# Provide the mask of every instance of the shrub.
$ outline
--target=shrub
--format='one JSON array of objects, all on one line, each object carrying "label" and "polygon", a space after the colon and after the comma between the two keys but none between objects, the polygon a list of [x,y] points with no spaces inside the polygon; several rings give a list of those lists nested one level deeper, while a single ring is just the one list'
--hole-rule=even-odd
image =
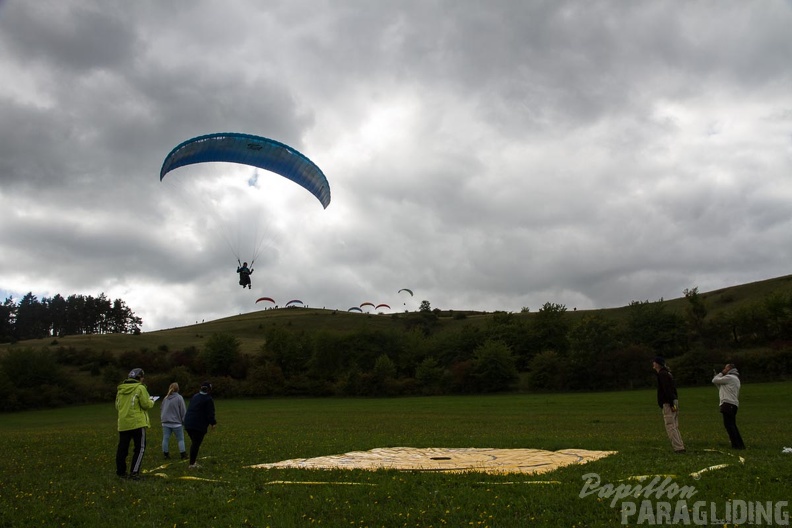
[{"label": "shrub", "polygon": [[253,367],[248,370],[248,374],[243,389],[244,394],[248,396],[269,396],[282,394],[285,386],[285,380],[282,371],[279,366],[271,362]]},{"label": "shrub", "polygon": [[469,374],[474,387],[477,392],[497,392],[509,390],[518,379],[518,373],[515,363],[515,359],[510,348],[501,341],[489,340],[475,350],[472,367]]},{"label": "shrub", "polygon": [[416,369],[415,380],[422,394],[427,395],[434,395],[442,393],[441,383],[443,378],[444,370],[433,357],[428,357],[421,362]]},{"label": "shrub", "polygon": [[46,349],[36,351],[25,347],[25,349],[11,349],[0,364],[11,382],[17,387],[33,388],[45,385],[57,385],[66,382],[63,373],[63,367],[57,363],[55,354]]},{"label": "shrub", "polygon": [[564,372],[566,368],[564,359],[555,351],[549,350],[537,354],[531,361],[529,367],[529,373],[527,379],[529,390],[548,391],[560,390],[565,388],[566,381],[564,378]]},{"label": "shrub", "polygon": [[208,373],[215,375],[226,375],[230,373],[232,365],[238,361],[240,352],[241,345],[238,339],[231,334],[223,333],[218,333],[211,336],[206,343],[202,356],[206,365]]}]

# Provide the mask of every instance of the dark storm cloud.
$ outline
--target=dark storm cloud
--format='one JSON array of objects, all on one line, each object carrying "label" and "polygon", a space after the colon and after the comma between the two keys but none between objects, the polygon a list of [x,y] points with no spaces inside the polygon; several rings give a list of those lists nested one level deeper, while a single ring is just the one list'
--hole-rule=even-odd
[{"label": "dark storm cloud", "polygon": [[[416,288],[413,310],[424,298],[437,307],[517,310],[551,301],[581,308],[612,306],[679,295],[685,287],[708,289],[785,274],[792,250],[788,176],[792,163],[792,82],[787,64],[791,49],[789,3],[698,2],[660,3],[514,1],[284,2],[106,2],[83,0],[16,2],[0,7],[0,70],[7,82],[0,87],[0,205],[6,210],[0,230],[0,290],[12,292],[107,294],[124,298],[152,329],[256,309],[250,296],[258,293],[341,309],[369,300],[405,306],[393,297],[400,287]],[[194,135],[237,130],[274,138],[300,149],[322,167],[331,182],[333,201],[325,212],[296,190],[261,173],[251,188],[252,171],[227,167],[179,169],[172,181],[158,182],[159,165],[172,147]],[[266,223],[269,246],[256,263],[255,292],[240,292],[222,223],[234,213],[244,234]],[[214,187],[196,202],[173,193],[192,176],[227,177],[227,187]]]},{"label": "dark storm cloud", "polygon": [[0,15],[7,19],[13,19],[13,23],[5,24],[0,40],[19,61],[27,63],[33,62],[61,72],[66,72],[69,77],[74,73],[105,68],[112,69],[123,68],[133,61],[138,43],[133,29],[120,5],[105,4],[94,2],[79,3],[46,0],[41,2],[6,2]]}]

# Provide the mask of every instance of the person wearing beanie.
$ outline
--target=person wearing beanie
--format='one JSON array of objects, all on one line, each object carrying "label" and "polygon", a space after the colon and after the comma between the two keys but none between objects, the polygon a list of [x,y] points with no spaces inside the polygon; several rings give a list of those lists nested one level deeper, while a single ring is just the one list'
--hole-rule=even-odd
[{"label": "person wearing beanie", "polygon": [[[119,438],[116,455],[116,474],[122,478],[139,479],[146,442],[146,430],[150,425],[148,410],[154,406],[154,399],[150,396],[146,387],[143,383],[145,372],[140,368],[135,368],[130,371],[127,379],[118,386],[115,407],[118,413],[118,426]],[[130,443],[134,443],[134,449],[129,474],[127,474],[127,459]]]},{"label": "person wearing beanie", "polygon": [[178,383],[174,382],[170,384],[168,392],[161,404],[161,421],[163,433],[162,447],[164,458],[170,458],[169,451],[169,441],[172,433],[176,438],[182,460],[187,458],[185,446],[183,424],[186,411],[186,406],[183,398],[179,393],[179,387]]},{"label": "person wearing beanie", "polygon": [[656,372],[658,384],[657,387],[657,402],[662,411],[666,431],[673,448],[676,453],[685,453],[685,447],[680,434],[678,426],[678,397],[675,383],[663,357],[655,356],[652,361],[653,368]]},{"label": "person wearing beanie", "polygon": [[214,400],[211,395],[212,387],[211,383],[207,381],[202,383],[200,391],[192,397],[184,419],[184,426],[190,438],[191,442],[189,457],[189,469],[195,469],[201,466],[196,462],[201,444],[210,427],[214,427],[216,425]]},{"label": "person wearing beanie", "polygon": [[719,406],[723,419],[723,423],[728,435],[733,449],[745,450],[745,445],[738,429],[736,422],[736,416],[739,404],[739,395],[741,384],[738,371],[732,363],[726,365],[721,372],[715,374],[711,382],[718,387],[719,395]]}]

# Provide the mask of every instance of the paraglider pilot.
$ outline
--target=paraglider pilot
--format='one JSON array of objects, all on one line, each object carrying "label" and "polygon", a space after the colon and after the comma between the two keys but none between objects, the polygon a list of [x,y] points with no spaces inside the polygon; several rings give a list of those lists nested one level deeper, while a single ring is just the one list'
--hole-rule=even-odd
[{"label": "paraglider pilot", "polygon": [[252,290],[250,275],[253,273],[253,269],[248,268],[247,262],[243,262],[242,265],[237,268],[237,272],[239,275],[239,283],[244,290],[245,286]]}]

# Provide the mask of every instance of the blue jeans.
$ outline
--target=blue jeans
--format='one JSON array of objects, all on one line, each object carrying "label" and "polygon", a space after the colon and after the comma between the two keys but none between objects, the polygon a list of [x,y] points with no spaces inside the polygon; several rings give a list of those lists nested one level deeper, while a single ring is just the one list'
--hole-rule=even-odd
[{"label": "blue jeans", "polygon": [[169,453],[169,442],[171,434],[175,435],[177,440],[180,454],[186,452],[185,446],[183,426],[178,426],[174,427],[163,425],[163,440],[162,447],[163,453]]}]

